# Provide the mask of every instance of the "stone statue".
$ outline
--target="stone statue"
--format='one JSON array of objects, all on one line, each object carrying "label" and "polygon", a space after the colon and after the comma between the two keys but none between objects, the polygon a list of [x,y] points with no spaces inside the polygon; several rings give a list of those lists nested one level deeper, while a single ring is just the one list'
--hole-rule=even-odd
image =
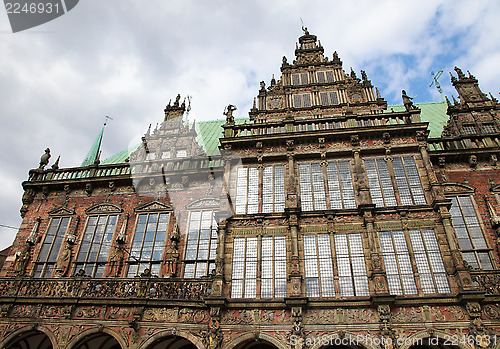
[{"label": "stone statue", "polygon": [[174,103],[174,107],[179,107],[179,102],[181,97],[180,94],[178,94]]},{"label": "stone statue", "polygon": [[413,105],[412,99],[414,98],[407,96],[406,91],[404,90],[402,90],[402,97],[404,106],[407,112],[413,109],[417,109],[417,107]]},{"label": "stone statue", "polygon": [[302,29],[304,33],[304,35],[310,35],[310,34],[307,27],[302,26]]},{"label": "stone statue", "polygon": [[118,246],[113,252],[111,256],[110,257],[110,267],[109,276],[113,277],[117,277],[120,276],[121,271],[123,267],[124,259],[124,250],[123,246]]},{"label": "stone statue", "polygon": [[287,59],[286,56],[283,56],[282,60],[282,64],[284,65],[288,65]]},{"label": "stone statue", "polygon": [[260,83],[260,89],[265,91],[265,83],[266,82],[262,81]]},{"label": "stone statue", "polygon": [[48,149],[47,147],[45,150],[45,152],[41,157],[40,162],[39,169],[44,169],[44,168],[48,163],[51,156],[49,147]]},{"label": "stone statue", "polygon": [[71,244],[69,243],[65,243],[64,248],[62,252],[58,258],[57,257],[55,268],[55,274],[60,277],[65,276],[69,268],[70,263],[71,259]]},{"label": "stone statue", "polygon": [[226,117],[226,122],[227,124],[231,124],[234,123],[233,111],[237,109],[236,108],[234,105],[229,104],[227,107],[225,112],[223,113]]},{"label": "stone statue", "polygon": [[16,257],[14,270],[17,275],[21,276],[25,274],[27,265],[28,265],[30,258],[30,245],[26,245]]}]

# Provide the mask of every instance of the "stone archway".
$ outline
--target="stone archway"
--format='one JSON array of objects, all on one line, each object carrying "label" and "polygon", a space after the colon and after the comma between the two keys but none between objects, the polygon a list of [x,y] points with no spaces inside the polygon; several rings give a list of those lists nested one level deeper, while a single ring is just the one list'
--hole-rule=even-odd
[{"label": "stone archway", "polygon": [[122,349],[122,347],[116,339],[112,336],[108,334],[104,333],[93,333],[87,335],[83,338],[79,340],[77,344],[72,347],[74,349]]},{"label": "stone archway", "polygon": [[197,346],[187,339],[183,337],[179,336],[170,335],[168,336],[158,338],[150,343],[144,348],[148,349],[197,349]]},{"label": "stone archway", "polygon": [[8,341],[4,348],[7,349],[53,349],[52,343],[49,337],[44,332],[37,330],[30,330],[32,331],[23,332],[19,333],[12,338]]},{"label": "stone archway", "polygon": [[261,339],[254,340],[252,339],[253,340],[248,340],[238,344],[234,349],[278,349],[275,345],[271,344],[271,343]]}]

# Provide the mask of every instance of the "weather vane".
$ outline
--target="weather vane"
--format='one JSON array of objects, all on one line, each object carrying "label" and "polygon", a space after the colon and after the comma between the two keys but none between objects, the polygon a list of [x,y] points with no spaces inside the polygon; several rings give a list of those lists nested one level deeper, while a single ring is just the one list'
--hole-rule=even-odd
[{"label": "weather vane", "polygon": [[105,119],[104,125],[105,127],[108,120],[113,120],[113,118],[112,118],[107,115],[106,114]]},{"label": "weather vane", "polygon": [[440,69],[435,75],[433,71],[431,71],[431,75],[433,76],[433,80],[429,86],[429,87],[433,87],[431,86],[435,85],[441,95],[443,102],[445,101],[444,95],[438,80],[442,74],[443,73],[443,69]]}]

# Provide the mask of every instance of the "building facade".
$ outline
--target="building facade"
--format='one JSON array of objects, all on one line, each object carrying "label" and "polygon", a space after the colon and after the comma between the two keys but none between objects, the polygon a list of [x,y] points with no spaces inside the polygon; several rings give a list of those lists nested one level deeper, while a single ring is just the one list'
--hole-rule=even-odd
[{"label": "building facade", "polygon": [[[149,128],[137,149],[102,162],[86,160],[85,167],[58,169],[57,162],[47,169],[49,149],[24,183],[21,214],[24,219],[0,273],[0,348],[142,348],[223,349],[344,347],[372,349],[443,348],[496,348],[500,322],[499,287],[500,179],[497,162],[500,149],[500,106],[495,98],[481,92],[476,78],[457,69],[452,79],[460,101],[415,105],[403,90],[403,106],[389,107],[363,71],[346,73],[336,52],[330,60],[316,37],[306,30],[299,40],[292,63],[282,58],[281,77],[261,86],[248,119],[234,119],[232,104],[225,109],[223,121],[190,124],[184,121],[186,106],[180,96],[166,107],[164,121],[154,129]],[[438,135],[433,128],[438,118],[448,122]]]}]

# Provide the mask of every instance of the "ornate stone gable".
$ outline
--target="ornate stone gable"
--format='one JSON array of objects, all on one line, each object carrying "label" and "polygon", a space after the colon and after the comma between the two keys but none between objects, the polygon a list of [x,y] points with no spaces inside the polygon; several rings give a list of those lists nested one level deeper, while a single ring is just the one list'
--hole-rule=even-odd
[{"label": "ornate stone gable", "polygon": [[121,213],[123,210],[118,206],[114,204],[108,203],[103,203],[99,204],[93,205],[86,209],[85,211],[87,215],[104,214],[114,214]]},{"label": "ornate stone gable", "polygon": [[134,211],[138,213],[156,212],[161,211],[172,211],[173,209],[171,205],[166,204],[159,201],[153,201],[148,203],[140,205],[141,206],[136,207]]}]

